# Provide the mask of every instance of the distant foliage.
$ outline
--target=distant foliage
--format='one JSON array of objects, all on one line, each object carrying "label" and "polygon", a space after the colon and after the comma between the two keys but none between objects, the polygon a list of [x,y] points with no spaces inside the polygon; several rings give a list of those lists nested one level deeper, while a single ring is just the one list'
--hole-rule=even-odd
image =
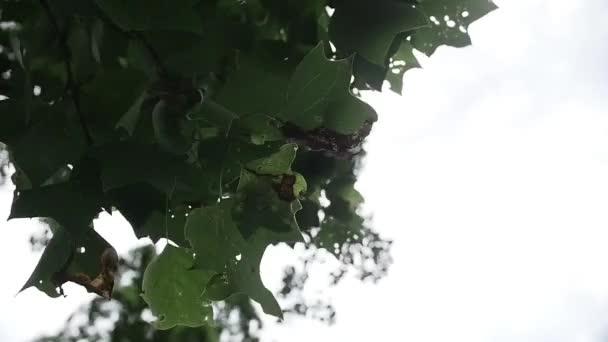
[{"label": "distant foliage", "polygon": [[193,327],[210,323],[213,317],[213,304],[241,293],[259,303],[267,314],[282,317],[284,310],[301,311],[297,308],[282,308],[260,279],[259,264],[268,245],[304,243],[311,250],[322,248],[335,255],[344,266],[336,275],[337,281],[348,268],[357,268],[362,278],[381,278],[390,263],[389,243],[370,229],[358,211],[363,199],[355,189],[356,166],[362,155],[361,146],[377,118],[375,110],[358,96],[363,90],[381,90],[386,85],[400,93],[404,71],[418,66],[413,49],[431,55],[441,44],[459,47],[470,44],[468,24],[496,8],[490,0],[94,0],[6,0],[1,3],[0,32],[0,141],[7,145],[9,160],[0,152],[0,176],[5,176],[4,159],[12,162],[15,191],[10,218],[42,217],[52,221],[52,236],[24,289],[33,286],[53,297],[63,294],[62,284],[72,281],[103,297],[110,298],[120,263],[112,246],[92,229],[92,221],[101,211],[122,213],[138,236],[172,241],[161,254],[150,261],[142,279],[142,295],[156,319],[154,326],[165,330],[178,324]]}]

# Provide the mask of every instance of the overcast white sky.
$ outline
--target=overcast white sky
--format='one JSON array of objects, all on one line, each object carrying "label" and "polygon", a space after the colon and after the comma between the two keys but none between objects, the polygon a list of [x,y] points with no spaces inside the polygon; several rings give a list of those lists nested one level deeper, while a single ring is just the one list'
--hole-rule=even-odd
[{"label": "overcast white sky", "polygon": [[[348,280],[336,289],[325,290],[338,309],[338,323],[332,327],[304,320],[289,320],[286,326],[271,326],[265,335],[278,342],[340,341],[493,342],[608,342],[608,244],[608,29],[608,3],[604,0],[570,1],[514,0],[497,2],[502,7],[470,27],[474,46],[463,49],[441,48],[432,58],[422,60],[425,69],[407,72],[403,98],[384,94],[369,99],[381,114],[367,145],[368,158],[358,186],[367,200],[366,211],[374,214],[374,227],[395,241],[393,252],[395,261],[388,276],[377,285]],[[0,341],[17,341],[59,327],[65,316],[87,297],[78,289],[70,288],[70,298],[51,300],[33,291],[13,297],[37,261],[28,251],[27,238],[33,229],[30,221],[22,220],[0,224],[4,241],[0,253]],[[268,285],[277,283],[279,275],[272,257],[284,252],[273,248],[264,259],[263,276]],[[0,217],[7,217],[12,193],[0,191]],[[108,233],[122,221],[107,218],[96,226]],[[119,251],[126,251],[133,239],[121,239]]]}]

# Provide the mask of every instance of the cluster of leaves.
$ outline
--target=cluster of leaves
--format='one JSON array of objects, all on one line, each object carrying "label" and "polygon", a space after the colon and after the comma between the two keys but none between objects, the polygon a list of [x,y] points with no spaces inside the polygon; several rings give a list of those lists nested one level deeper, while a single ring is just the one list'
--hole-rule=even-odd
[{"label": "cluster of leaves", "polygon": [[[362,90],[380,90],[386,80],[394,90],[400,90],[403,72],[417,65],[413,49],[432,54],[439,45],[463,46],[469,44],[467,25],[495,8],[489,0],[306,0],[183,0],[173,1],[73,0],[3,1],[0,20],[0,109],[3,121],[0,127],[0,141],[6,144],[15,172],[12,179],[16,187],[10,218],[46,217],[55,221],[53,235],[25,288],[34,286],[51,296],[59,296],[63,282],[73,281],[108,298],[115,269],[105,258],[113,248],[92,228],[92,220],[102,211],[118,211],[128,220],[137,236],[172,241],[147,267],[142,280],[143,297],[156,317],[155,327],[165,330],[176,325],[197,326],[208,323],[214,315],[212,304],[242,293],[261,304],[264,312],[282,318],[282,308],[260,279],[259,265],[267,245],[303,243],[332,252],[344,263],[360,268],[362,277],[379,277],[386,271],[388,243],[367,228],[357,211],[362,199],[354,188],[354,170],[362,144],[376,118],[375,110],[357,96]],[[367,259],[385,266],[370,271]],[[352,255],[365,249],[364,261]]]},{"label": "cluster of leaves", "polygon": [[[124,275],[114,292],[114,301],[108,301],[98,297],[70,316],[63,329],[55,335],[38,338],[36,342],[97,341],[144,341],[173,342],[184,341],[217,342],[221,336],[224,340],[250,342],[258,342],[257,332],[262,325],[261,321],[250,301],[243,295],[233,296],[228,301],[216,306],[217,316],[214,324],[201,327],[178,327],[168,330],[162,330],[154,329],[149,323],[151,316],[146,304],[139,294],[144,271],[147,265],[156,255],[155,249],[149,245],[135,249],[122,262],[120,271]],[[256,325],[259,329],[253,329]]]},{"label": "cluster of leaves", "polygon": [[[168,330],[156,330],[148,323],[152,318],[146,303],[139,294],[146,266],[157,256],[156,249],[151,246],[143,246],[133,250],[121,261],[120,272],[123,276],[115,291],[112,301],[97,297],[70,316],[63,327],[58,333],[38,338],[35,342],[84,341],[117,341],[121,340],[136,341],[215,341],[258,342],[264,326],[262,320],[248,298],[243,295],[232,296],[225,301],[214,303],[215,317],[214,324],[200,327],[178,327]],[[311,301],[303,296],[303,288],[307,280],[309,267],[316,262],[315,250],[302,256],[302,264],[286,267],[282,290],[277,295],[283,299],[284,312],[291,315],[304,316],[324,322],[333,323],[335,318],[335,311],[332,306],[320,299]]]}]

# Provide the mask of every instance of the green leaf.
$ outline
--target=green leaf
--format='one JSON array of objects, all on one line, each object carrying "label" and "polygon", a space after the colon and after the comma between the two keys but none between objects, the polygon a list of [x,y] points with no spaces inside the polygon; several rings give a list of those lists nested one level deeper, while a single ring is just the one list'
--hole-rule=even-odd
[{"label": "green leaf", "polygon": [[176,247],[168,244],[160,255],[150,262],[144,274],[142,287],[144,300],[148,303],[153,314],[159,317],[154,323],[155,327],[162,330],[169,329],[177,325],[192,327],[200,326],[211,322],[213,318],[213,310],[209,302],[203,299],[203,294],[206,285],[211,277],[210,273],[192,268],[194,263],[193,253],[188,249]]},{"label": "green leaf", "polygon": [[[301,202],[302,206],[302,210],[298,211],[296,215],[297,222],[303,231],[309,231],[313,228],[320,226],[319,211],[323,208],[312,199],[306,199]],[[318,197],[313,197],[316,199]]]},{"label": "green leaf", "polygon": [[359,206],[359,205],[363,203],[363,198],[361,194],[354,188],[354,184],[346,184],[340,187],[336,191],[336,195],[340,197],[340,198],[348,203],[353,210],[356,210]]},{"label": "green leaf", "polygon": [[274,175],[274,176],[291,173],[291,165],[295,158],[298,147],[296,144],[288,144],[281,146],[278,152],[274,153],[270,156],[254,160],[247,164],[247,168],[258,174],[270,175]]},{"label": "green leaf", "polygon": [[69,121],[61,112],[63,108],[62,103],[49,107],[35,108],[35,122],[15,140],[9,141],[14,161],[27,176],[34,185],[40,185],[59,169],[67,165],[76,163],[84,152],[85,143],[82,131],[75,121]]},{"label": "green leaf", "polygon": [[100,199],[96,195],[83,189],[75,182],[69,182],[24,190],[17,190],[16,189],[9,219],[20,218],[45,217],[53,218],[74,236],[79,236],[89,229],[89,224],[101,209]]},{"label": "green leaf", "polygon": [[[243,170],[239,181],[236,198],[237,202],[233,210],[233,216],[241,232],[245,238],[249,238],[259,229],[264,228],[280,235],[286,241],[299,242],[304,241],[294,216],[297,211],[302,208],[298,200],[288,201],[279,198],[278,191],[271,180],[264,177],[260,177],[248,171]],[[294,191],[291,183],[289,191]]]},{"label": "green leaf", "polygon": [[307,191],[307,183],[305,179],[301,174],[297,173],[295,173],[295,178],[296,176],[295,182],[293,185],[293,194],[297,197],[303,194]]},{"label": "green leaf", "polygon": [[88,275],[92,279],[102,272],[103,265],[101,258],[103,254],[108,248],[112,248],[109,243],[94,230],[92,223],[83,235],[75,237],[74,239],[76,250],[72,262],[69,266],[68,271],[72,274],[80,273]]},{"label": "green leaf", "polygon": [[215,205],[193,210],[188,217],[185,228],[185,235],[196,254],[195,259],[195,263],[196,267],[221,273],[225,272],[230,265],[237,263],[236,256],[240,254],[245,248],[246,243],[235,224],[231,215],[231,209],[233,205],[233,200],[229,199]]},{"label": "green leaf", "polygon": [[[326,128],[341,134],[354,134],[363,126],[366,121],[376,121],[376,114],[370,106],[350,94],[349,88],[352,65],[352,59],[348,59],[333,61],[325,58],[324,47],[320,44],[308,53],[296,69],[289,83],[286,106],[281,112],[282,118],[295,124],[306,131],[321,127]],[[343,112],[347,109],[354,111]]]},{"label": "green leaf", "polygon": [[239,232],[231,215],[231,211],[234,201],[230,199],[212,206],[194,210],[189,217],[186,227],[186,234],[196,253],[196,267],[207,270],[212,270],[222,275],[209,283],[209,298],[224,299],[237,293],[244,293],[262,305],[264,312],[282,318],[282,312],[276,300],[272,294],[264,285],[260,276],[260,264],[264,251],[269,244],[278,242],[277,236],[261,228],[257,229],[255,235],[245,241]]},{"label": "green leaf", "polygon": [[90,37],[91,43],[91,53],[94,60],[99,64],[103,63],[102,62],[100,48],[101,50],[101,44],[103,39],[104,29],[103,23],[99,19],[92,24],[91,29]]},{"label": "green leaf", "polygon": [[[216,171],[210,168],[200,168],[189,164],[182,158],[160,150],[157,146],[151,145],[122,142],[123,143],[108,144],[96,154],[101,166],[101,178],[104,191],[121,188],[128,185],[146,183],[173,199],[178,198],[184,201],[193,200],[209,199],[211,187],[218,178],[212,179]],[[217,195],[216,191],[213,195]]]},{"label": "green leaf", "polygon": [[135,130],[141,114],[141,108],[147,96],[147,92],[144,91],[133,103],[129,109],[120,119],[116,124],[116,128],[122,128],[131,136]]},{"label": "green leaf", "polygon": [[264,312],[279,318],[283,317],[282,311],[272,292],[265,287],[260,276],[260,264],[264,251],[272,241],[264,238],[265,230],[259,230],[260,234],[256,237],[248,241],[247,247],[242,253],[237,255],[238,261],[230,265],[225,273],[217,276],[210,281],[205,293],[205,298],[212,300],[225,300],[230,297],[240,293],[245,294],[261,305]]},{"label": "green leaf", "polygon": [[139,40],[129,40],[127,47],[126,57],[127,63],[129,68],[138,70],[146,74],[151,77],[153,77],[157,71],[157,67],[149,51],[146,50],[146,46]]},{"label": "green leaf", "polygon": [[266,248],[269,244],[269,240],[264,229],[258,229],[256,235],[248,241],[248,248],[244,250],[240,256],[240,260],[234,267],[230,267],[227,272],[228,282],[234,286],[238,292],[244,293],[261,305],[264,312],[277,317],[282,318],[283,314],[281,309],[273,294],[263,284],[260,274],[260,264]]},{"label": "green leaf", "polygon": [[78,25],[71,28],[67,39],[67,43],[71,52],[71,66],[74,77],[74,82],[79,83],[91,78],[98,64],[93,56],[92,43],[92,37],[89,33],[89,28],[82,25]]},{"label": "green leaf", "polygon": [[107,248],[111,248],[109,244],[96,232],[91,228],[79,237],[75,238],[65,229],[60,226],[54,232],[52,237],[45,249],[36,267],[20,291],[22,291],[30,287],[34,286],[51,297],[58,297],[61,293],[56,289],[61,285],[57,283],[58,279],[57,274],[60,272],[66,272],[70,274],[84,274],[93,280],[102,270],[101,255]]},{"label": "green leaf", "polygon": [[184,226],[186,218],[190,210],[189,206],[183,205],[173,206],[168,200],[168,196],[152,186],[148,184],[133,184],[110,190],[107,195],[111,197],[120,213],[126,218],[133,228],[135,235],[139,238],[149,237],[155,243],[162,238],[168,238],[175,243],[181,246],[186,246],[188,245],[184,237]]},{"label": "green leaf", "polygon": [[229,186],[234,187],[243,167],[253,160],[267,157],[278,149],[281,145],[278,143],[268,143],[261,145],[254,144],[235,137],[238,133],[233,130],[233,135],[229,137],[217,137],[203,140],[199,142],[198,151],[199,162],[206,175],[206,180],[209,182],[212,193],[219,194],[219,185],[221,180],[222,188],[227,190]]},{"label": "green leaf", "polygon": [[264,115],[248,115],[236,121],[235,125],[236,125],[238,129],[242,130],[249,134],[251,138],[251,143],[258,145],[262,145],[266,143],[281,140],[285,138],[279,126],[280,124],[277,120],[270,116]]},{"label": "green leaf", "polygon": [[323,126],[340,134],[349,135],[358,135],[360,131],[364,127],[366,122],[373,122],[377,120],[377,115],[374,109],[368,104],[360,99],[349,94],[329,103],[327,107],[327,112],[324,118]]},{"label": "green leaf", "polygon": [[429,56],[433,54],[440,45],[446,45],[456,47],[462,47],[472,44],[468,32],[468,28],[471,23],[497,8],[497,6],[490,0],[463,0],[459,1],[447,0],[422,0],[418,5],[427,16],[430,24],[428,28],[423,28],[415,31],[412,37],[412,43],[415,48]]},{"label": "green leaf", "polygon": [[306,129],[311,129],[321,126],[324,121],[323,115],[329,102],[335,97],[347,93],[351,75],[351,59],[331,61],[326,58],[323,46],[319,45],[309,52],[298,66],[289,83],[286,106],[282,112],[284,118]]},{"label": "green leaf", "polygon": [[380,0],[372,2],[363,0],[355,0],[351,1],[345,1],[338,4],[332,17],[329,28],[332,41],[339,50],[349,53],[355,52],[371,62],[384,67],[386,59],[393,40],[397,34],[423,27],[428,24],[426,18],[418,9],[404,1],[394,0]]},{"label": "green leaf", "polygon": [[85,116],[94,142],[98,145],[116,140],[123,137],[116,129],[116,124],[133,105],[144,90],[147,80],[146,75],[137,70],[130,68],[126,69],[117,67],[105,68],[103,72],[98,73],[95,78],[83,84],[80,91],[81,110]]},{"label": "green leaf", "polygon": [[167,238],[180,246],[188,246],[184,236],[184,227],[191,210],[185,204],[165,211],[155,211],[150,214],[143,225],[138,229],[140,234],[144,234],[149,237],[152,241],[156,242],[162,238]]},{"label": "green leaf", "polygon": [[216,102],[242,117],[248,115],[263,115],[276,116],[283,106],[290,72],[290,64],[286,61],[276,58],[271,58],[260,55],[244,55],[239,57],[236,70],[231,73],[225,84],[217,93]]},{"label": "green leaf", "polygon": [[179,118],[176,113],[172,113],[168,103],[163,98],[157,102],[152,111],[152,121],[155,135],[158,143],[164,150],[178,155],[186,152],[190,146],[189,145],[179,129]]},{"label": "green leaf", "polygon": [[[223,27],[215,27],[207,27],[207,31],[201,36],[185,37],[181,36],[178,38],[191,41],[188,45],[181,48],[178,47],[167,52],[163,59],[168,69],[173,72],[187,76],[196,75],[206,76],[222,68],[222,65],[231,53],[229,49],[230,41],[231,37],[227,37]],[[155,45],[159,44],[159,39],[153,38],[159,34],[148,34],[153,39],[155,39]],[[165,38],[160,35],[160,39]]]},{"label": "green leaf", "polygon": [[212,125],[220,129],[225,135],[229,131],[233,121],[238,118],[238,115],[210,99],[206,99],[200,104],[190,111],[190,112],[187,116],[189,120],[199,120]]},{"label": "green leaf", "polygon": [[226,273],[221,273],[213,276],[207,285],[205,292],[203,297],[208,300],[213,301],[223,301],[229,299],[229,298],[238,294],[238,291],[234,289],[228,281]]},{"label": "green leaf", "polygon": [[99,7],[118,25],[124,30],[130,31],[167,30],[201,33],[202,29],[202,24],[195,7],[199,0],[178,0],[169,2],[162,0],[95,0]]},{"label": "green leaf", "polygon": [[54,235],[49,242],[40,258],[39,262],[33,272],[20,290],[20,292],[30,287],[34,286],[51,297],[57,297],[61,294],[57,290],[57,285],[54,281],[53,277],[56,272],[62,269],[75,249],[75,244],[65,230],[59,229]]},{"label": "green leaf", "polygon": [[389,66],[389,70],[385,79],[390,82],[390,89],[399,94],[401,94],[403,89],[403,78],[406,71],[415,68],[421,68],[413,52],[413,47],[410,41],[406,40],[402,40],[398,50],[392,57]]},{"label": "green leaf", "polygon": [[8,145],[12,145],[16,141],[21,138],[21,135],[25,132],[26,124],[26,119],[22,114],[21,99],[11,98],[0,101],[0,111],[2,114],[2,125],[0,125],[0,141]]},{"label": "green leaf", "polygon": [[355,78],[352,86],[360,90],[372,89],[377,91],[381,91],[387,74],[387,68],[373,63],[358,55],[356,55],[353,62],[353,75]]}]

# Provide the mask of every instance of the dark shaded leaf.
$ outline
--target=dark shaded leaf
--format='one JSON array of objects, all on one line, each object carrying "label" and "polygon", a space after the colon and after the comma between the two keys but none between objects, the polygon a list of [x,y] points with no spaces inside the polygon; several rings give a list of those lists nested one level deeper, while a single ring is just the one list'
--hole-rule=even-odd
[{"label": "dark shaded leaf", "polygon": [[100,199],[82,188],[76,182],[70,182],[23,190],[17,190],[16,189],[9,219],[20,218],[47,217],[54,219],[68,231],[75,236],[79,236],[90,229],[89,225],[93,218],[100,212],[102,203]]},{"label": "dark shaded leaf", "polygon": [[404,1],[394,0],[380,0],[372,2],[364,0],[340,1],[331,19],[329,27],[330,35],[337,48],[348,53],[355,52],[371,62],[381,66],[385,66],[385,61],[394,38],[400,33],[421,28],[428,24],[427,19],[418,9]]},{"label": "dark shaded leaf", "polygon": [[199,16],[194,8],[198,1],[196,0],[181,0],[169,2],[161,0],[146,1],[142,0],[123,1],[121,0],[96,0],[97,5],[124,30],[146,31],[149,30],[169,30],[200,33],[202,30],[202,24]]}]

